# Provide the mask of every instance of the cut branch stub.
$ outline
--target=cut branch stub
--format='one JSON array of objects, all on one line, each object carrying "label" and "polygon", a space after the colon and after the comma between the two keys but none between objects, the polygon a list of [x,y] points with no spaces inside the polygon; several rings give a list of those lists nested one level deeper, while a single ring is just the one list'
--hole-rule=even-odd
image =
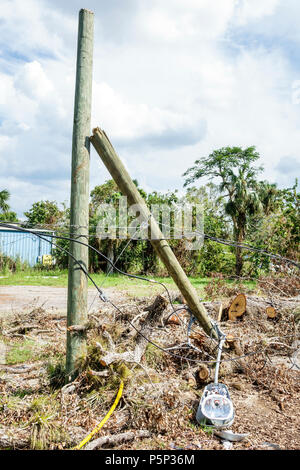
[{"label": "cut branch stub", "polygon": [[156,317],[162,314],[163,311],[167,308],[168,304],[168,302],[166,298],[162,295],[158,295],[155,299],[151,305],[144,309],[147,311],[153,315],[151,316],[156,316]]},{"label": "cut branch stub", "polygon": [[242,316],[245,313],[246,309],[246,296],[243,294],[238,294],[231,304],[228,311],[228,319],[230,320],[234,320],[238,317]]},{"label": "cut branch stub", "polygon": [[177,315],[176,314],[172,314],[174,315],[170,316],[167,322],[167,324],[178,325],[180,325],[180,321]]},{"label": "cut branch stub", "polygon": [[221,302],[219,309],[217,321],[218,323],[221,321],[223,310],[223,306]]},{"label": "cut branch stub", "polygon": [[198,376],[201,382],[207,381],[210,375],[209,370],[205,365],[201,365],[198,371]]},{"label": "cut branch stub", "polygon": [[233,347],[234,342],[236,339],[232,334],[228,334],[227,336],[226,334],[226,345],[230,347]]},{"label": "cut branch stub", "polygon": [[270,306],[266,308],[266,313],[269,319],[270,318],[272,319],[275,318],[277,314],[275,308],[271,306]]},{"label": "cut branch stub", "polygon": [[205,342],[207,337],[200,333],[193,333],[189,335],[189,337],[190,339],[195,341],[196,345],[201,348]]}]

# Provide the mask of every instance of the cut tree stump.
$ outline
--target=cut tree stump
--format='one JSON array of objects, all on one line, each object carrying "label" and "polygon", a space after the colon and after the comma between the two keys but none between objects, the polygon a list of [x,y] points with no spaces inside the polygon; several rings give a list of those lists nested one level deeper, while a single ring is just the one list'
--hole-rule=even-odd
[{"label": "cut tree stump", "polygon": [[246,309],[246,296],[243,294],[238,294],[232,302],[230,306],[229,305],[228,315],[228,319],[230,320],[234,320],[238,317],[240,317],[245,313]]},{"label": "cut tree stump", "polygon": [[175,314],[174,314],[170,316],[167,322],[167,324],[176,325],[180,325],[180,321],[177,315]]},{"label": "cut tree stump", "polygon": [[266,308],[266,313],[268,317],[268,318],[272,319],[276,317],[277,315],[275,308],[271,306],[270,306]]},{"label": "cut tree stump", "polygon": [[229,334],[227,335],[226,336],[226,342],[229,347],[232,347],[234,342],[236,338],[233,335]]},{"label": "cut tree stump", "polygon": [[210,375],[208,367],[204,365],[201,365],[197,373],[198,377],[201,382],[205,382],[209,379]]}]

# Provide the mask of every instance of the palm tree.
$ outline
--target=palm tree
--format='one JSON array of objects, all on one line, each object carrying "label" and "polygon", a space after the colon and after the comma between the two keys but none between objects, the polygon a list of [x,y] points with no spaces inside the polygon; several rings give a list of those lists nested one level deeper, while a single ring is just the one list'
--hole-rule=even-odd
[{"label": "palm tree", "polygon": [[7,202],[10,197],[10,194],[8,190],[3,190],[1,191],[0,192],[0,210],[4,213],[8,212],[9,210],[9,206]]},{"label": "palm tree", "polygon": [[241,245],[245,240],[249,219],[262,211],[263,207],[260,199],[259,188],[251,169],[239,169],[236,176],[233,172],[226,181],[221,183],[220,188],[221,191],[227,190],[229,198],[225,205],[225,211],[231,218],[233,223],[234,237],[237,244],[236,247],[236,275],[241,276],[243,265],[243,258]]},{"label": "palm tree", "polygon": [[257,175],[262,171],[262,167],[255,167],[254,164],[259,159],[259,155],[254,146],[243,149],[239,147],[226,147],[213,151],[208,157],[197,160],[194,166],[188,169],[183,176],[187,177],[184,186],[186,186],[201,178],[206,176],[211,180],[220,179],[221,181],[219,188],[221,196],[218,200],[225,198],[226,201],[224,205],[226,213],[231,217],[233,224],[234,237],[237,244],[236,249],[236,273],[239,277],[242,274],[243,262],[242,250],[240,246],[243,242],[246,235],[249,222],[252,217],[259,214],[263,208],[260,198],[259,184],[257,181]]},{"label": "palm tree", "polygon": [[259,190],[259,195],[263,208],[264,213],[267,217],[268,216],[276,210],[279,204],[279,198],[280,192],[278,189],[276,184],[267,182],[268,181],[260,181],[259,183],[258,192]]},{"label": "palm tree", "polygon": [[10,194],[8,190],[3,190],[1,191],[0,192],[0,221],[14,222],[18,222],[17,214],[14,212],[10,210],[10,207],[7,201],[10,197]]}]

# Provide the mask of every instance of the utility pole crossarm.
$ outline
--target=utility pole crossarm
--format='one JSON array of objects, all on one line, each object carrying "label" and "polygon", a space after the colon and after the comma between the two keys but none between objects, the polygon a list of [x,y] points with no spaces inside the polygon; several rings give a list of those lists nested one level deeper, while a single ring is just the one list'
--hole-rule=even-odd
[{"label": "utility pole crossarm", "polygon": [[93,134],[90,138],[90,140],[101,159],[122,193],[126,196],[130,205],[138,204],[140,213],[144,220],[149,223],[151,230],[151,237],[150,242],[165,265],[168,271],[185,299],[188,306],[192,313],[196,317],[206,333],[211,336],[217,338],[217,334],[203,304],[200,302],[196,291],[190,282],[173,252],[166,240],[162,240],[164,237],[158,225],[152,216],[148,208],[119,157],[116,153],[111,143],[103,130],[97,128],[93,130]]}]

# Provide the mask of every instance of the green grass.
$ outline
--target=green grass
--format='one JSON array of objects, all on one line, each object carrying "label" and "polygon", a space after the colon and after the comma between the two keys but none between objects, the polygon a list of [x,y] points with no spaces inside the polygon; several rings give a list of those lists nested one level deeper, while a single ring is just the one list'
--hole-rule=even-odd
[{"label": "green grass", "polygon": [[[0,286],[10,285],[11,286],[17,285],[63,287],[67,287],[68,281],[68,270],[46,270],[28,269],[28,270],[0,275]],[[117,288],[118,290],[125,291],[132,297],[139,297],[153,295],[163,290],[162,286],[157,284],[139,280],[116,274],[112,274],[108,276],[102,273],[98,273],[91,275],[96,284],[105,288]],[[211,280],[211,278],[189,277],[192,284],[196,289],[199,295],[203,295],[203,289]],[[161,282],[172,290],[179,290],[171,277],[154,277],[150,276],[149,278]],[[247,281],[243,283],[251,288],[256,286],[254,281]],[[89,286],[93,287],[92,283],[89,279]],[[228,284],[235,282],[233,281],[227,281]]]},{"label": "green grass", "polygon": [[[24,286],[28,285],[37,286],[43,286],[66,287],[68,283],[68,270],[41,270],[29,269],[27,270],[14,273],[0,274],[0,285],[20,285]],[[104,282],[106,287],[114,287],[122,289],[128,289],[128,287],[135,287],[143,289],[146,286],[147,291],[152,284],[145,281],[143,281],[116,274],[112,274],[108,276],[102,273],[95,274],[90,275],[99,286]],[[149,278],[165,284],[171,288],[176,289],[176,286],[171,277],[154,277],[149,276]],[[210,280],[209,278],[189,278],[195,287],[202,287],[207,284]],[[89,285],[92,286],[92,283],[89,279]]]},{"label": "green grass", "polygon": [[20,271],[13,273],[0,274],[0,285],[20,285],[24,286],[28,285],[35,286],[44,286],[65,287],[67,286],[68,278],[68,274],[67,270],[43,270],[27,269],[29,270]]},{"label": "green grass", "polygon": [[35,341],[25,339],[22,343],[17,343],[13,344],[7,352],[6,357],[6,364],[12,365],[26,362],[28,361],[37,360],[37,357],[35,349]]}]

